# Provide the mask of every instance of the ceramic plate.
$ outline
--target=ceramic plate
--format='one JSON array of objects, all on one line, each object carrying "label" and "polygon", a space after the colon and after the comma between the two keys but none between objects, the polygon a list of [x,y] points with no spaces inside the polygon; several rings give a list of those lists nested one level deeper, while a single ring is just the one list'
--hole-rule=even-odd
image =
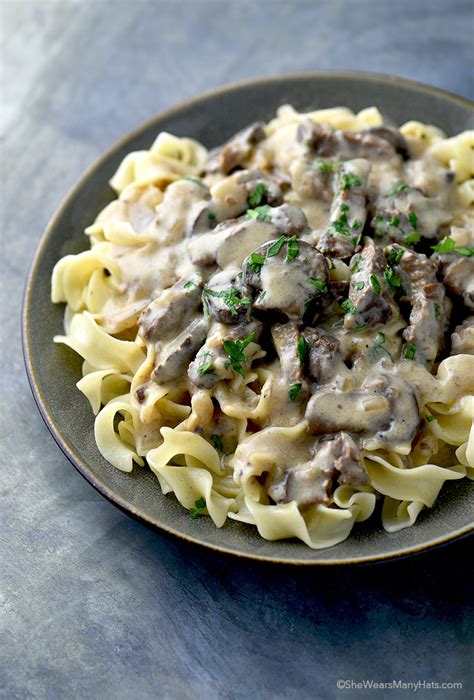
[{"label": "ceramic plate", "polygon": [[393,534],[384,532],[377,513],[366,523],[356,525],[349,539],[332,548],[315,551],[296,540],[269,542],[261,539],[254,527],[230,521],[217,530],[209,517],[192,520],[171,494],[163,497],[156,478],[149,469],[135,468],[131,475],[122,473],[107,463],[97,450],[93,432],[93,415],[86,398],[74,387],[80,376],[81,360],[70,348],[52,343],[53,335],[62,332],[63,306],[50,304],[50,280],[53,266],[62,256],[87,249],[89,241],[82,231],[115,195],[107,183],[125,155],[131,151],[148,148],[159,131],[166,130],[178,136],[191,136],[209,147],[217,146],[242,127],[255,120],[269,121],[280,104],[289,103],[301,111],[343,105],[356,111],[374,104],[395,126],[411,119],[438,125],[450,136],[471,126],[474,121],[474,104],[445,92],[396,78],[369,74],[328,72],[292,75],[243,83],[214,90],[154,117],[118,142],[87,171],[65,200],[47,228],[34,258],[26,288],[23,313],[23,335],[25,359],[30,383],[40,411],[53,436],[69,460],[98,491],[127,513],[154,528],[164,530],[205,546],[241,556],[297,564],[342,564],[366,562],[410,554],[453,540],[471,531],[470,507],[474,484],[465,480],[445,484],[433,509],[424,509],[415,526]]}]

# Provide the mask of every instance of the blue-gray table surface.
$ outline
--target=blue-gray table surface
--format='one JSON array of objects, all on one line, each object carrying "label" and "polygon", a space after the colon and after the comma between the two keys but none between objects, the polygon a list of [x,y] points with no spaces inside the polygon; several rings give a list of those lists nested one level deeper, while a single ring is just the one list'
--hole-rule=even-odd
[{"label": "blue-gray table surface", "polygon": [[240,79],[300,70],[343,69],[375,70],[418,80],[473,97],[473,6],[470,0],[336,0],[332,2],[263,0],[18,1],[0,1],[2,42],[2,246],[1,257],[2,409],[1,448],[2,480],[2,693],[5,698],[144,698],[405,698],[412,690],[337,690],[336,680],[463,682],[463,690],[418,690],[417,697],[473,697],[468,655],[471,643],[472,547],[465,541],[407,560],[352,569],[294,569],[229,558],[147,530],[114,508],[80,477],[55,445],[36,410],[24,375],[19,328],[22,289],[29,261],[45,225],[70,185],[105,148],[147,117],[206,89]]}]

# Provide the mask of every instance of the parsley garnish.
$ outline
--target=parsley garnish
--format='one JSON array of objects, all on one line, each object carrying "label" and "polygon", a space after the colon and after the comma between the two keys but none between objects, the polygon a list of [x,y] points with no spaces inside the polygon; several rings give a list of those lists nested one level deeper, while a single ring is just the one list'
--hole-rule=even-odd
[{"label": "parsley garnish", "polygon": [[248,209],[246,213],[249,218],[255,219],[259,221],[271,221],[271,218],[269,214],[271,207],[268,205],[263,205],[252,209]]},{"label": "parsley garnish", "polygon": [[404,183],[400,183],[391,190],[390,191],[386,193],[385,197],[390,197],[400,193],[401,192],[405,190],[409,187],[408,185]]},{"label": "parsley garnish", "polygon": [[431,422],[435,420],[435,417],[432,415],[427,415],[426,418],[427,422],[431,423]]},{"label": "parsley garnish", "polygon": [[195,506],[190,509],[189,511],[191,518],[195,519],[201,515],[203,511],[206,507],[206,501],[203,497],[195,501]]},{"label": "parsley garnish", "polygon": [[247,264],[248,269],[252,272],[257,274],[260,272],[261,268],[265,263],[265,258],[259,254],[254,252],[250,254],[249,258],[249,262]]},{"label": "parsley garnish", "polygon": [[359,291],[363,289],[365,285],[365,282],[361,280],[362,281],[357,281],[352,283],[352,286]]},{"label": "parsley garnish", "polygon": [[384,278],[393,293],[395,292],[402,287],[400,278],[396,276],[392,268],[387,266],[384,271]]},{"label": "parsley garnish", "polygon": [[328,228],[328,232],[334,235],[340,234],[338,235],[351,236],[350,232],[347,227],[347,222],[345,219],[347,215],[343,214],[340,219],[335,221],[331,222]]},{"label": "parsley garnish", "polygon": [[435,303],[434,307],[435,311],[435,317],[438,318],[439,318],[441,312],[441,308],[439,304]]},{"label": "parsley garnish", "polygon": [[361,186],[361,181],[359,177],[353,173],[344,173],[341,178],[341,186],[344,191],[350,190],[352,187]]},{"label": "parsley garnish", "polygon": [[243,340],[238,340],[234,341],[230,340],[224,340],[223,345],[223,349],[230,359],[226,362],[226,366],[231,365],[233,370],[242,376],[244,376],[244,370],[241,363],[246,361],[247,358],[243,351],[255,338],[255,332],[252,332],[248,337]]},{"label": "parsley garnish", "polygon": [[393,249],[389,251],[388,257],[388,261],[391,265],[398,264],[403,256],[405,252],[403,248],[396,248],[398,249]]},{"label": "parsley garnish", "polygon": [[380,296],[382,290],[381,285],[378,279],[375,274],[371,274],[369,280],[370,278],[370,283],[374,292],[377,296]]},{"label": "parsley garnish", "polygon": [[300,367],[302,366],[307,355],[309,350],[309,344],[306,339],[302,334],[298,339],[297,346],[297,353]]},{"label": "parsley garnish", "polygon": [[231,315],[235,317],[238,316],[237,306],[241,305],[247,305],[251,304],[251,300],[247,298],[243,298],[239,296],[239,292],[235,289],[219,291],[215,291],[205,286],[204,292],[210,296],[221,298],[223,299],[225,305],[230,309]]},{"label": "parsley garnish", "polygon": [[290,262],[298,256],[299,252],[299,248],[296,236],[293,236],[287,240],[287,251],[286,263]]},{"label": "parsley garnish", "polygon": [[454,239],[447,235],[438,245],[432,246],[432,249],[440,253],[448,253],[453,252],[468,257],[474,257],[474,247],[470,246],[462,246],[456,247]]},{"label": "parsley garnish", "polygon": [[342,301],[341,308],[348,314],[353,314],[356,312],[356,308],[354,304],[351,300],[347,299],[343,302]]},{"label": "parsley garnish", "polygon": [[193,280],[189,280],[184,284],[184,288],[187,289],[194,290],[198,288],[198,286]]},{"label": "parsley garnish", "polygon": [[389,226],[396,227],[398,227],[400,223],[400,221],[399,217],[395,216],[392,216],[391,220],[389,222]]},{"label": "parsley garnish", "polygon": [[328,290],[326,283],[324,281],[320,280],[311,277],[307,280],[321,293],[326,293]]},{"label": "parsley garnish", "polygon": [[201,365],[197,368],[197,372],[200,374],[206,374],[213,371],[214,369],[212,362],[208,362]]},{"label": "parsley garnish", "polygon": [[328,174],[332,172],[333,170],[333,164],[331,163],[326,162],[320,159],[318,159],[313,162],[313,166],[318,169],[319,169],[321,173]]},{"label": "parsley garnish", "polygon": [[211,436],[215,449],[221,452],[223,452],[224,451],[222,441],[219,435],[215,434],[211,435]]},{"label": "parsley garnish", "polygon": [[462,246],[461,247],[457,247],[455,248],[455,252],[467,257],[473,257],[474,255],[474,247]]},{"label": "parsley garnish", "polygon": [[181,179],[186,180],[192,182],[204,188],[206,188],[206,185],[197,178],[192,176],[186,176]]},{"label": "parsley garnish", "polygon": [[288,239],[283,235],[282,235],[267,249],[266,256],[268,257],[272,257],[277,255],[280,251],[282,247]]},{"label": "parsley garnish", "polygon": [[406,235],[404,238],[404,243],[408,245],[411,244],[418,244],[421,239],[421,234],[417,231],[415,231],[410,234]]},{"label": "parsley garnish", "polygon": [[375,341],[374,346],[375,350],[380,350],[391,356],[389,352],[384,346],[385,340],[386,342],[386,337],[384,333],[380,332],[378,332]]},{"label": "parsley garnish", "polygon": [[262,204],[262,200],[263,200],[267,192],[267,188],[263,183],[259,183],[256,187],[252,194],[248,197],[248,201],[249,207],[254,208]]},{"label": "parsley garnish", "polygon": [[416,345],[415,343],[411,343],[406,347],[405,354],[405,359],[412,360],[415,358],[416,350]]},{"label": "parsley garnish", "polygon": [[290,400],[293,401],[296,399],[302,387],[302,383],[296,383],[292,385],[291,385],[288,392]]},{"label": "parsley garnish", "polygon": [[264,299],[266,295],[266,290],[261,291],[256,299],[255,303],[261,303]]},{"label": "parsley garnish", "polygon": [[211,212],[209,212],[208,215],[208,220],[211,221],[215,220],[216,218],[216,217],[215,213]]},{"label": "parsley garnish", "polygon": [[361,254],[356,254],[352,259],[351,263],[350,270],[353,274],[359,272],[360,270],[360,262],[362,258]]},{"label": "parsley garnish", "polygon": [[408,219],[412,225],[412,227],[416,230],[418,227],[417,217],[415,213],[416,212],[409,212],[408,215]]}]

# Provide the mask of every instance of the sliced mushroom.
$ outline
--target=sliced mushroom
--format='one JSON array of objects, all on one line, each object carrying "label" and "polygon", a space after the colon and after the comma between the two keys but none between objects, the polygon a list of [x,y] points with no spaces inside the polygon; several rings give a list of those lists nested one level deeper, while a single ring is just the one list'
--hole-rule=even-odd
[{"label": "sliced mushroom", "polygon": [[323,255],[306,242],[295,238],[290,239],[282,236],[280,238],[265,244],[253,252],[244,262],[244,280],[246,284],[259,292],[253,306],[256,310],[281,312],[291,320],[301,320],[311,302],[322,300],[328,291],[329,275],[327,262]]},{"label": "sliced mushroom", "polygon": [[368,161],[361,159],[356,159],[343,164],[339,171],[337,189],[331,209],[330,222],[326,231],[322,234],[317,247],[322,252],[336,258],[347,258],[351,256],[360,240],[367,216],[365,194],[371,166]]},{"label": "sliced mushroom", "polygon": [[200,349],[195,358],[188,368],[188,377],[197,387],[210,389],[219,381],[232,378],[234,374],[229,365],[229,357],[224,351],[223,346],[224,340],[244,340],[254,333],[254,342],[258,342],[263,326],[260,321],[253,320],[231,327],[216,323],[212,326],[205,343]]},{"label": "sliced mushroom", "polygon": [[159,384],[164,384],[176,380],[184,374],[189,364],[206,337],[208,329],[208,320],[200,317],[195,319],[173,340],[162,345],[156,357],[155,366],[151,376],[152,380]]},{"label": "sliced mushroom", "polygon": [[181,279],[172,286],[165,290],[145,308],[138,321],[140,335],[147,341],[156,342],[176,335],[184,329],[190,322],[192,317],[199,307],[201,300],[201,293],[203,285],[203,280],[198,274],[192,277]]},{"label": "sliced mushroom", "polygon": [[343,392],[335,385],[327,385],[316,391],[308,402],[305,416],[308,423],[308,429],[311,434],[322,434],[346,430],[361,436],[361,446],[370,449],[386,448],[408,452],[419,425],[419,410],[413,388],[401,378],[381,373],[366,378],[359,389]]},{"label": "sliced mushroom", "polygon": [[391,255],[399,261],[393,267],[396,275],[400,277],[404,290],[406,300],[410,302],[411,306],[409,325],[403,332],[405,343],[404,349],[402,354],[406,357],[431,367],[441,349],[447,324],[447,316],[450,309],[450,304],[446,298],[444,286],[436,280],[437,267],[435,263],[424,255],[398,246],[390,246],[386,251],[390,260]]},{"label": "sliced mushroom", "polygon": [[278,503],[284,503],[295,501],[300,506],[329,502],[332,489],[332,482],[337,477],[338,483],[364,485],[369,483],[369,478],[362,464],[359,448],[351,436],[346,432],[341,432],[315,443],[312,460],[290,468],[282,473],[277,473],[270,482],[268,492],[271,498]]},{"label": "sliced mushroom", "polygon": [[349,292],[349,303],[344,321],[345,328],[349,330],[367,326],[371,327],[385,323],[390,320],[396,311],[392,295],[384,277],[386,262],[382,249],[376,246],[371,238],[365,238],[362,251],[351,264],[351,268],[354,269]]},{"label": "sliced mushroom", "polygon": [[393,143],[395,138],[384,130],[384,134],[377,134],[375,130],[369,129],[358,131],[347,131],[335,130],[310,121],[306,120],[299,125],[296,138],[301,143],[313,154],[325,158],[336,158],[340,160],[349,160],[355,158],[364,158],[377,160],[394,157],[396,150]]},{"label": "sliced mushroom", "polygon": [[451,336],[451,355],[466,354],[474,355],[474,316],[470,316],[464,320],[463,323],[457,326]]},{"label": "sliced mushroom", "polygon": [[408,145],[406,140],[399,130],[395,128],[386,126],[374,126],[363,130],[363,133],[372,135],[378,138],[382,138],[390,144],[396,152],[400,154],[405,161],[410,157]]},{"label": "sliced mushroom", "polygon": [[303,331],[303,335],[308,344],[308,362],[310,375],[318,384],[322,384],[332,380],[335,375],[340,372],[343,365],[343,359],[339,349],[340,344],[336,337],[321,328],[312,328],[308,327]]},{"label": "sliced mushroom", "polygon": [[308,222],[305,213],[298,207],[285,203],[280,206],[271,208],[267,214],[270,221],[275,228],[278,234],[287,236],[298,235],[309,230]]},{"label": "sliced mushroom", "polygon": [[220,172],[226,175],[236,168],[244,166],[250,158],[256,145],[266,138],[264,122],[257,122],[236,133],[227,143],[211,152],[210,155],[207,168],[208,172]]},{"label": "sliced mushroom", "polygon": [[232,267],[217,273],[210,279],[204,288],[203,295],[203,304],[205,308],[214,320],[221,323],[232,324],[238,324],[248,319],[250,315],[252,302],[250,289],[243,282],[240,268]]}]

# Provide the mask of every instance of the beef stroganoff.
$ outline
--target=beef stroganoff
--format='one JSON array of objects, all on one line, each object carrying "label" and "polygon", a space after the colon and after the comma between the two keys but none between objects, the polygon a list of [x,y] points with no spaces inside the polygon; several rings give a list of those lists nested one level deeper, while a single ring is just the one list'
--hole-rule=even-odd
[{"label": "beef stroganoff", "polygon": [[438,128],[411,121],[396,129],[386,125],[374,107],[356,113],[341,107],[302,114],[284,105],[271,122],[248,125],[221,147],[210,151],[194,140],[160,133],[149,150],[129,153],[110,182],[118,195],[86,230],[91,250],[62,258],[54,267],[52,301],[66,303],[65,334],[54,339],[73,348],[84,359],[78,388],[88,398],[95,414],[95,439],[103,458],[125,473],[147,465],[155,473],[164,494],[173,492],[192,517],[208,514],[218,528],[229,518],[254,525],[264,539],[299,538],[312,548],[329,547],[347,538],[355,522],[368,520],[380,500],[382,523],[389,533],[414,524],[422,508],[432,506],[444,482],[474,474],[474,131],[448,138]]}]

